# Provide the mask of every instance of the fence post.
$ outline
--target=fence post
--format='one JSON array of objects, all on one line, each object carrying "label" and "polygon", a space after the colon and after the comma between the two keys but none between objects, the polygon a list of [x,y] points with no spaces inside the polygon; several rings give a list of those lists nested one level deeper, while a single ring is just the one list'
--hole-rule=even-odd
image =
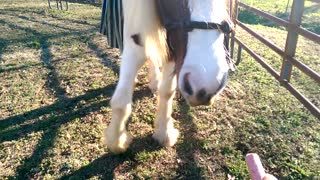
[{"label": "fence post", "polygon": [[[239,9],[238,11],[239,6],[238,4],[238,0],[233,0],[235,1],[231,1],[231,10],[230,8],[231,19],[235,26],[236,26],[236,21],[238,18],[238,13]],[[230,52],[230,56],[232,60],[234,56],[235,37],[236,33],[235,31],[231,33]]]},{"label": "fence post", "polygon": [[[291,25],[292,26],[288,27],[288,32],[285,49],[285,54],[290,57],[294,57],[298,40],[298,35],[299,34],[294,31],[294,27],[297,27],[301,25],[302,15],[303,15],[304,7],[305,0],[293,0],[293,3],[291,11],[290,20]],[[290,61],[289,61],[287,57],[284,57],[283,63],[282,66],[280,80],[284,80],[289,82],[291,77],[292,69],[292,65]]]}]

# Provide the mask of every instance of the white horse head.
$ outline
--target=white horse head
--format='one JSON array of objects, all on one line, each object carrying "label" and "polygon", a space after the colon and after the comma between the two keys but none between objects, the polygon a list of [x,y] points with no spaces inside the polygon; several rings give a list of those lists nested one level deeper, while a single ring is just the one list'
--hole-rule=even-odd
[{"label": "white horse head", "polygon": [[229,16],[227,12],[226,1],[220,0],[158,0],[160,15],[162,22],[166,28],[167,32],[168,45],[174,57],[172,59],[176,62],[178,77],[178,86],[181,93],[190,105],[207,105],[212,104],[214,97],[223,90],[226,85],[228,74],[229,66],[226,59],[226,54],[224,44],[224,35],[219,27],[213,28],[206,28],[200,26],[203,25],[208,24],[220,25],[225,22]]}]

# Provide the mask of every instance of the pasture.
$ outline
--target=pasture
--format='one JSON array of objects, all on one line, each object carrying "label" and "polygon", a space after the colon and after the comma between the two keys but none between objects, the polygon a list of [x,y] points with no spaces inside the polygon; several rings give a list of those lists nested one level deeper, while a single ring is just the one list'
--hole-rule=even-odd
[{"label": "pasture", "polygon": [[[181,133],[177,144],[171,148],[162,148],[151,138],[156,106],[156,99],[148,89],[145,67],[140,71],[138,78],[140,82],[135,88],[133,110],[127,129],[135,136],[128,152],[121,155],[111,155],[101,142],[103,128],[110,122],[111,114],[109,102],[118,80],[120,53],[117,49],[108,48],[105,37],[98,33],[101,15],[101,9],[99,5],[87,3],[69,3],[69,11],[61,11],[54,9],[48,9],[47,1],[37,0],[0,0],[0,179],[171,179],[225,179],[232,176],[238,179],[248,179],[248,172],[244,159],[246,153],[253,152],[258,153],[262,159],[266,171],[282,179],[320,179],[320,127],[319,118],[312,116],[309,111],[248,55],[244,53],[236,72],[232,73],[226,89],[212,107],[203,107],[191,108],[182,99],[176,98],[173,116],[176,120],[176,126]],[[282,48],[285,44],[286,32],[281,28],[267,22],[247,12],[240,12],[240,19]],[[297,57],[320,73],[320,46],[303,38],[299,38]],[[320,85],[302,75],[298,70],[294,69],[292,83],[319,107],[320,103]],[[238,28],[238,36],[247,43],[278,70],[281,66],[281,58]],[[313,32],[320,33],[320,4],[307,2],[303,21],[303,25]],[[245,0],[251,3],[283,18],[287,2],[272,0],[267,2],[256,0]]]}]

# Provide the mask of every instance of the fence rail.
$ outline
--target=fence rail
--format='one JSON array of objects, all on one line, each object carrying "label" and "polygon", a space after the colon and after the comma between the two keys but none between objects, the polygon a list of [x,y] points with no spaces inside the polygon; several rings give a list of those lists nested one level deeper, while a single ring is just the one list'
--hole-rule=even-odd
[{"label": "fence rail", "polygon": [[283,60],[282,68],[280,73],[273,69],[269,64],[264,61],[262,57],[257,54],[244,43],[236,37],[236,33],[231,36],[231,56],[234,57],[234,46],[236,42],[239,47],[238,49],[237,62],[240,62],[242,49],[243,49],[249,54],[269,72],[273,77],[279,81],[281,85],[294,95],[314,116],[320,118],[320,112],[319,108],[315,105],[296,89],[290,82],[292,66],[298,67],[297,68],[309,77],[313,79],[316,83],[320,83],[320,75],[315,71],[294,57],[296,49],[298,36],[300,35],[308,39],[313,41],[318,44],[320,44],[320,35],[317,34],[300,27],[302,15],[303,15],[304,5],[305,0],[293,0],[293,4],[291,10],[290,21],[285,20],[274,16],[270,14],[248,5],[241,2],[237,2],[238,6],[236,9],[237,12],[239,7],[241,7],[253,13],[286,28],[288,32],[286,43],[285,50],[283,50],[279,47],[269,40],[260,35],[250,28],[238,20],[235,20],[237,25],[264,44],[281,56]]},{"label": "fence rail", "polygon": [[320,83],[320,76],[317,72],[310,68],[306,65],[295,58],[286,54],[281,48],[275,45],[275,44],[268,40],[263,37],[250,28],[239,21],[236,21],[239,26],[247,32],[266,45],[282,57],[285,58],[289,59],[290,62],[299,69],[313,79],[318,83]]},{"label": "fence rail", "polygon": [[245,4],[241,2],[239,2],[239,6],[262,17],[279,25],[284,27],[297,33],[317,43],[319,43],[320,41],[320,35],[317,34],[307,30],[294,24],[290,23],[290,22],[272,15],[268,13],[262,11],[256,8]]}]

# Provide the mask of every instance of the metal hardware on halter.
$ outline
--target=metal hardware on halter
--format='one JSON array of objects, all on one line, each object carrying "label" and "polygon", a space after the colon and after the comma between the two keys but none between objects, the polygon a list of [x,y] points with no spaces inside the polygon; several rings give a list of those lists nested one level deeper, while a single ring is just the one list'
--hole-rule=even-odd
[{"label": "metal hardware on halter", "polygon": [[234,24],[230,21],[226,21],[226,20],[222,22],[220,26],[221,30],[224,34],[229,34],[234,31]]}]

